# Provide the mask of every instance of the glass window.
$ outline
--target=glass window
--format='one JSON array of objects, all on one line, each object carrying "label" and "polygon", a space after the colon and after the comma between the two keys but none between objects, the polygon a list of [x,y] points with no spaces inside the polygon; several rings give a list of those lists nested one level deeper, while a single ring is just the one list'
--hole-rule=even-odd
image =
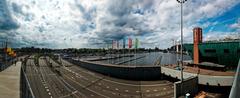
[{"label": "glass window", "polygon": [[216,53],[216,50],[214,49],[205,49],[205,52],[208,53]]},{"label": "glass window", "polygon": [[229,53],[229,49],[224,49],[224,53]]}]

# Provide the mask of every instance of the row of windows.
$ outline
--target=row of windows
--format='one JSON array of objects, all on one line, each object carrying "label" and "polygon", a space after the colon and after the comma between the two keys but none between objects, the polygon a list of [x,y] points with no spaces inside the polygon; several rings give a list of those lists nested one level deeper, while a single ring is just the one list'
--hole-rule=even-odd
[{"label": "row of windows", "polygon": [[[205,49],[204,51],[207,53],[216,53],[216,49]],[[230,53],[229,49],[224,49],[223,52],[226,53]],[[238,48],[237,53],[240,54],[240,49],[239,50]]]},{"label": "row of windows", "polygon": [[216,53],[216,50],[214,49],[205,49],[204,51],[207,53]]}]

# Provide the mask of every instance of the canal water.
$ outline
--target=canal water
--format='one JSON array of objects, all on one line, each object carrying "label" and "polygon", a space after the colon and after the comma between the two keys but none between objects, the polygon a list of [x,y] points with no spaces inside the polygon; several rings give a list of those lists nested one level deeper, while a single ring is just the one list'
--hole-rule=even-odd
[{"label": "canal water", "polygon": [[[121,65],[138,66],[154,66],[152,65],[157,66],[167,64],[176,64],[180,59],[180,54],[168,53],[156,52],[153,52],[149,53],[144,53],[132,54],[130,54],[135,56],[130,57],[124,57],[115,59],[103,60],[100,62],[107,63]],[[184,55],[183,58],[185,60],[191,60],[191,57],[187,55]],[[127,54],[125,55],[130,55],[128,54]]]}]

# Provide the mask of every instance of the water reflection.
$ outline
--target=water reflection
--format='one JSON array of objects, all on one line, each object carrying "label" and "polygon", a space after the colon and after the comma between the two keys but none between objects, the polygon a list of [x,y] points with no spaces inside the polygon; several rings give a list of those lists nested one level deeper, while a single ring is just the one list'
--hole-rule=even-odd
[{"label": "water reflection", "polygon": [[[132,54],[135,56],[131,57],[124,57],[116,59],[104,60],[101,61],[101,62],[113,64],[117,64],[133,66],[143,66],[154,65],[159,66],[155,64],[157,63],[159,59],[160,60],[160,64],[158,65],[169,64],[176,64],[177,62],[180,58],[180,54],[167,53],[157,52],[152,52],[150,53],[146,53]],[[191,57],[187,55],[184,55],[183,58],[185,60],[191,60]],[[128,55],[130,54],[126,54],[124,55]]]}]

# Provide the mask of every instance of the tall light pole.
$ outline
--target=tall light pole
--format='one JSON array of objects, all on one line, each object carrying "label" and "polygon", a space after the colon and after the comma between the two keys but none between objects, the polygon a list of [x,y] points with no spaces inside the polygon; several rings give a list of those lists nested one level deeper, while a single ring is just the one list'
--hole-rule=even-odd
[{"label": "tall light pole", "polygon": [[178,4],[179,2],[181,6],[181,82],[183,82],[183,3],[184,3],[188,0],[177,0]]},{"label": "tall light pole", "polygon": [[183,3],[184,3],[188,0],[177,0],[178,4],[179,2],[181,6],[181,95],[183,92]]}]

